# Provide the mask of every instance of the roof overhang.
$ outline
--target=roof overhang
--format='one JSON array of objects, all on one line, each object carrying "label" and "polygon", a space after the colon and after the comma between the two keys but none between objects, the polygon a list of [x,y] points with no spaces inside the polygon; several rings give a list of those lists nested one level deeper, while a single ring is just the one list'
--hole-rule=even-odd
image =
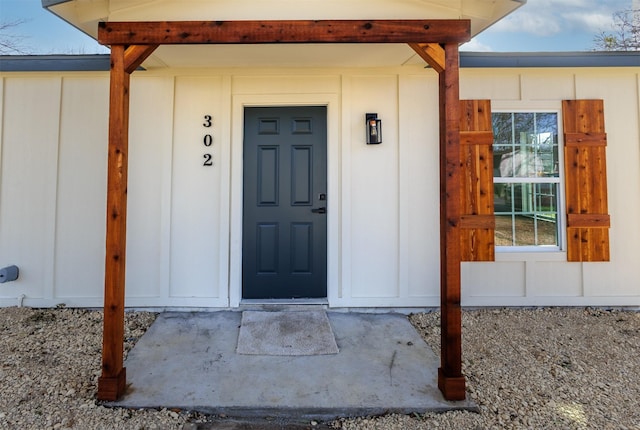
[{"label": "roof overhang", "polygon": [[[42,0],[43,7],[97,40],[98,24],[102,22],[171,21],[219,21],[268,20],[402,19],[468,19],[471,23],[471,36],[476,35],[524,4],[527,0],[306,0],[302,3],[298,0],[178,0]],[[144,68],[259,67],[291,66],[304,67],[351,67],[394,66],[424,63],[407,44],[379,44],[301,45],[281,44],[264,46],[250,45],[213,45],[161,46],[144,63]]]}]

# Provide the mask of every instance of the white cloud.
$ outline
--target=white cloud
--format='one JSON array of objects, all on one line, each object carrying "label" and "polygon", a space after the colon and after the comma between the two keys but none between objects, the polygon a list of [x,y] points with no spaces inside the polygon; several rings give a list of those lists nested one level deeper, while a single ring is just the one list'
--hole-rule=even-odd
[{"label": "white cloud", "polygon": [[460,49],[461,51],[482,52],[491,52],[493,51],[490,46],[487,45],[480,42],[476,39],[474,38],[468,42],[461,45]]},{"label": "white cloud", "polygon": [[574,26],[581,26],[584,30],[596,33],[602,30],[608,30],[612,28],[613,20],[612,13],[594,12],[572,12],[563,14],[563,18]]},{"label": "white cloud", "polygon": [[558,19],[548,12],[535,14],[530,12],[524,12],[520,14],[514,14],[495,24],[492,28],[497,31],[510,32],[523,32],[538,35],[545,35],[554,34],[560,32],[562,27]]},{"label": "white cloud", "polygon": [[496,24],[491,28],[495,31],[506,32],[522,32],[540,36],[557,34],[564,31],[585,31],[594,33],[610,29],[612,21],[612,15],[617,11],[628,9],[632,7],[632,0],[609,0],[605,1],[597,0],[529,0],[526,4],[504,19]]}]

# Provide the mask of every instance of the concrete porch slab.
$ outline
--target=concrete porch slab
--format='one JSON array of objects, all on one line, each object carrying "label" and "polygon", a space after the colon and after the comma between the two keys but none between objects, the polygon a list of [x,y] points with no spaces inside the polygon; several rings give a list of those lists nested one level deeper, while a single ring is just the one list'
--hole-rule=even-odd
[{"label": "concrete porch slab", "polygon": [[176,408],[232,417],[275,417],[309,419],[332,419],[337,417],[375,415],[395,412],[406,413],[476,408],[470,401],[446,402],[437,388],[437,370],[440,362],[403,314],[371,314],[327,312],[340,352],[334,355],[298,356],[265,356],[236,354],[236,348],[242,313],[233,311],[197,313],[162,313],[130,352],[125,364],[130,386],[126,395],[119,401],[107,405],[131,408]]}]

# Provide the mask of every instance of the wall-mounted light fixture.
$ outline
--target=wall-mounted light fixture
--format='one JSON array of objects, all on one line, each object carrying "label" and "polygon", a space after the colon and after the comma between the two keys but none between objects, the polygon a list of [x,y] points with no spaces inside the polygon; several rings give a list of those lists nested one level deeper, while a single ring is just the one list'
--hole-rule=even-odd
[{"label": "wall-mounted light fixture", "polygon": [[379,144],[382,142],[381,125],[381,120],[377,118],[377,113],[366,113],[366,120],[367,144]]}]

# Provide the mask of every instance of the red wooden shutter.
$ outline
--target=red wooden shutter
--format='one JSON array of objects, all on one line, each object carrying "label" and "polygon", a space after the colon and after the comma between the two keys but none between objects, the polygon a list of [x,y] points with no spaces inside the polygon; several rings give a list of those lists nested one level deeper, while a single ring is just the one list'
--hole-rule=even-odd
[{"label": "red wooden shutter", "polygon": [[460,219],[462,261],[494,261],[495,257],[494,236],[495,228],[493,174],[493,138],[490,100],[461,100],[460,140],[461,152],[461,221]]},{"label": "red wooden shutter", "polygon": [[606,169],[606,136],[604,122],[603,100],[564,100],[563,105],[563,118],[565,149],[565,181],[567,224],[567,261],[609,261],[610,257],[609,235],[610,217],[608,213]]}]

